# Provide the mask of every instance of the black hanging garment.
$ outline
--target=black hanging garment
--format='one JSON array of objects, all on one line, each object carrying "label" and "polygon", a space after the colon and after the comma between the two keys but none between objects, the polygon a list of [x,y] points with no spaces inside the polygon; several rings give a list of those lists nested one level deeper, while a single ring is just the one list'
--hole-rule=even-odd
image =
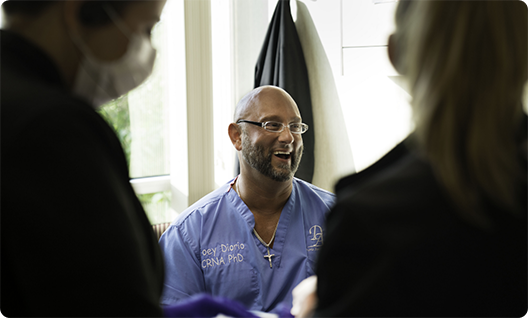
[{"label": "black hanging garment", "polygon": [[280,87],[287,91],[297,103],[304,123],[308,124],[310,128],[303,136],[304,152],[301,162],[295,176],[308,182],[312,182],[314,170],[314,129],[311,98],[308,73],[302,48],[291,13],[289,0],[279,0],[276,7],[265,38],[264,43],[256,64],[254,86],[272,85]]}]

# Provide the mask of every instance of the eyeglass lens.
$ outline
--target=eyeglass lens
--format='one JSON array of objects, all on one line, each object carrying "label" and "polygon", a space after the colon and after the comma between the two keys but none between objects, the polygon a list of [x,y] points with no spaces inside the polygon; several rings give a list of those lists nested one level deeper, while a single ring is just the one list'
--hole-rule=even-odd
[{"label": "eyeglass lens", "polygon": [[[269,131],[275,132],[279,132],[283,130],[285,126],[281,123],[275,122],[266,122],[264,126],[265,129]],[[289,124],[289,128],[292,133],[300,133],[304,132],[304,128],[302,124],[300,123],[291,123],[293,124]]]}]

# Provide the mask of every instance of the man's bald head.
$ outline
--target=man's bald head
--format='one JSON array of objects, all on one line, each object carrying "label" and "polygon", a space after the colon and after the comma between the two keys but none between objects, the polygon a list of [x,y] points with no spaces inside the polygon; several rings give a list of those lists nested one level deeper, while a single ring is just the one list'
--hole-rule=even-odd
[{"label": "man's bald head", "polygon": [[269,85],[271,86],[261,86],[252,90],[243,97],[238,103],[235,110],[234,118],[234,122],[240,119],[244,119],[245,118],[254,111],[254,107],[264,101],[264,100],[271,101],[279,99],[288,100],[292,102],[295,106],[298,112],[297,105],[291,96],[283,89],[279,87]]}]

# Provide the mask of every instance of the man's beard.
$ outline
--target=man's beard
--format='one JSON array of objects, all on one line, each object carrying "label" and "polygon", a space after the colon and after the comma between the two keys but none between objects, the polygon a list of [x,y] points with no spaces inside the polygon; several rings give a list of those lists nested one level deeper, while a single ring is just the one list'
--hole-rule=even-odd
[{"label": "man's beard", "polygon": [[243,139],[242,156],[249,165],[264,175],[275,181],[283,182],[292,179],[299,166],[303,151],[303,146],[300,147],[298,152],[296,151],[291,153],[291,165],[287,164],[281,164],[276,168],[272,166],[272,159],[273,153],[270,151],[266,157],[264,147],[256,145],[252,145],[247,137]]}]

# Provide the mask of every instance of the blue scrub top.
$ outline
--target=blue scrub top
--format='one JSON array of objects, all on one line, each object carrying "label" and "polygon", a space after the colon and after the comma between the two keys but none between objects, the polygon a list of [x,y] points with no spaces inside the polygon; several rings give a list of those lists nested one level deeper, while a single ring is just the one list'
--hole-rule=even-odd
[{"label": "blue scrub top", "polygon": [[314,275],[317,252],[323,243],[323,228],[326,215],[335,200],[335,195],[294,177],[292,193],[281,213],[273,247],[269,250],[272,256],[272,269],[267,258],[267,248],[252,234],[255,223],[253,214],[231,187],[233,180],[204,197],[186,210],[176,219],[162,236],[160,243],[164,255],[166,271],[162,304],[169,305],[189,296],[203,292],[236,300],[245,305],[248,309],[269,312],[282,302],[291,307],[292,297],[292,289],[305,278]]}]

